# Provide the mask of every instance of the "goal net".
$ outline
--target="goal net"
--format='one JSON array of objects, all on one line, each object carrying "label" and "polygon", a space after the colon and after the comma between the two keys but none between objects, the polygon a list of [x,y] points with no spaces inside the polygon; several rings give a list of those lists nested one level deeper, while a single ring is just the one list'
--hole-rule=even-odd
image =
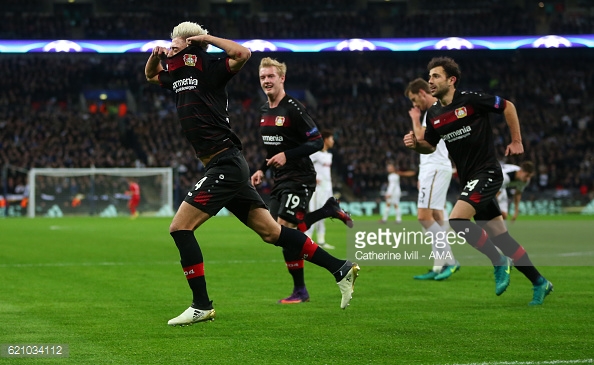
[{"label": "goal net", "polygon": [[51,217],[72,216],[93,216],[110,217],[131,215],[127,205],[130,200],[129,186],[130,182],[136,182],[140,188],[140,200],[137,209],[141,216],[173,216],[173,177],[171,168],[32,168],[28,173],[29,195],[27,213],[28,217],[45,216]]}]

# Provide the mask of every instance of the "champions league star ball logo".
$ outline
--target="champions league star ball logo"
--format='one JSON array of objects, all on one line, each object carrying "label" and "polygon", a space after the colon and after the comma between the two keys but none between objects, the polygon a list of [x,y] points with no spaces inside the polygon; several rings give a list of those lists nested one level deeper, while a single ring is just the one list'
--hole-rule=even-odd
[{"label": "champions league star ball logo", "polygon": [[466,49],[473,49],[474,45],[469,41],[463,38],[455,37],[450,37],[441,40],[435,44],[434,48],[437,49],[457,50]]},{"label": "champions league star ball logo", "polygon": [[348,50],[349,51],[356,51],[373,50],[377,49],[375,45],[369,41],[362,39],[350,39],[341,42],[334,48],[338,51]]},{"label": "champions league star ball logo", "polygon": [[156,47],[163,47],[168,49],[170,47],[171,43],[172,42],[161,40],[156,40],[146,43],[139,48],[143,52],[151,51]]},{"label": "champions league star ball logo", "polygon": [[563,37],[554,35],[544,36],[539,38],[533,42],[533,47],[538,48],[542,48],[543,46],[546,48],[552,48],[571,47],[572,43],[567,39]]},{"label": "champions league star ball logo", "polygon": [[82,52],[82,47],[76,43],[68,40],[58,40],[49,43],[43,47],[43,52]]},{"label": "champions league star ball logo", "polygon": [[255,40],[251,40],[243,43],[242,45],[247,48],[248,48],[252,51],[262,52],[267,51],[277,51],[277,47],[275,45],[268,41],[256,39]]}]

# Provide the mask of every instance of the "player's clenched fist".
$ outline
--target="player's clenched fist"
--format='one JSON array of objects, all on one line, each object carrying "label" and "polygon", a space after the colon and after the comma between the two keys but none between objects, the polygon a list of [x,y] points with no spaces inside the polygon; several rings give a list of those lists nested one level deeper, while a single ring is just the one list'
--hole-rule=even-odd
[{"label": "player's clenched fist", "polygon": [[167,58],[168,49],[164,47],[156,46],[158,47],[154,47],[152,51],[152,56],[157,57],[162,60]]},{"label": "player's clenched fist", "polygon": [[251,177],[251,182],[253,186],[257,186],[261,184],[263,180],[264,174],[262,170],[257,170]]},{"label": "player's clenched fist", "polygon": [[404,136],[403,140],[406,147],[410,149],[415,149],[417,144],[417,140],[415,135],[412,130],[409,133]]}]

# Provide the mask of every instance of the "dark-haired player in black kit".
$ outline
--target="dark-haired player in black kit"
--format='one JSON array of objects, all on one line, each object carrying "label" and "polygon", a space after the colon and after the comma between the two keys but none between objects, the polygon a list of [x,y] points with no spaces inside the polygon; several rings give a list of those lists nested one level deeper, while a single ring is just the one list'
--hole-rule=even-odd
[{"label": "dark-haired player in black kit", "polygon": [[[252,182],[255,187],[260,184],[266,170],[271,167],[274,172],[273,188],[271,192],[270,211],[273,217],[282,225],[289,228],[296,228],[304,232],[315,222],[330,217],[339,219],[352,228],[352,221],[349,215],[341,209],[335,198],[329,198],[323,207],[313,212],[307,213],[309,202],[316,187],[316,172],[309,156],[323,148],[323,139],[315,123],[302,104],[296,99],[286,94],[284,87],[287,67],[285,63],[267,57],[262,59],[259,68],[260,85],[269,99],[261,109],[260,129],[267,154],[267,157],[261,168],[252,175]],[[294,289],[289,297],[279,300],[280,304],[295,304],[309,301],[309,295],[305,285],[303,267],[305,262],[294,251],[282,249],[286,265],[293,279]]]},{"label": "dark-haired player in black kit", "polygon": [[[326,252],[301,232],[283,227],[274,220],[260,196],[250,183],[249,168],[240,151],[242,147],[239,139],[231,130],[228,116],[226,84],[244,65],[251,56],[250,50],[230,40],[212,36],[197,23],[184,22],[173,28],[171,48],[154,47],[145,67],[145,75],[149,82],[160,83],[162,87],[173,90],[183,134],[195,150],[198,157],[205,166],[205,174],[188,193],[175,215],[170,226],[170,233],[180,253],[182,268],[193,294],[193,304],[180,315],[168,321],[169,326],[186,325],[214,319],[215,311],[207,293],[202,253],[193,231],[224,207],[230,211],[243,223],[260,235],[264,241],[280,247],[325,268],[334,275],[342,294],[341,308],[347,308],[351,298],[355,279],[359,270],[358,266],[350,261],[337,259]],[[222,56],[205,52],[210,43],[227,53]],[[160,60],[166,60],[167,70],[163,69]]]},{"label": "dark-haired player in black kit", "polygon": [[[475,92],[461,92],[456,90],[461,74],[458,64],[452,59],[447,57],[439,57],[431,60],[428,65],[430,91],[438,100],[427,112],[427,126],[423,139],[417,139],[412,131],[403,139],[406,146],[420,153],[432,153],[440,138],[444,140],[450,155],[455,163],[463,190],[450,215],[450,225],[459,234],[464,236],[468,243],[490,258],[495,268],[496,294],[501,295],[509,285],[511,265],[515,265],[533,284],[533,298],[529,305],[541,305],[544,299],[553,289],[552,283],[545,279],[534,266],[523,247],[509,235],[496,200],[496,196],[503,182],[503,177],[500,165],[496,158],[494,141],[489,116],[490,112],[503,114],[510,130],[511,142],[506,149],[506,155],[519,155],[523,153],[523,148],[518,117],[514,104],[503,98]],[[498,247],[505,256],[499,254]],[[472,217],[477,224],[471,222]]]}]

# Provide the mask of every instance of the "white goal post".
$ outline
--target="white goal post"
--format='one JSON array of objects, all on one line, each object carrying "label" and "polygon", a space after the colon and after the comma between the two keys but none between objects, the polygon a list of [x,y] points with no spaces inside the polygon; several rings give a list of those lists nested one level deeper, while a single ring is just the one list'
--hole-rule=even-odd
[{"label": "white goal post", "polygon": [[129,180],[139,183],[141,194],[140,203],[138,207],[141,216],[173,216],[173,168],[33,168],[28,172],[29,199],[27,209],[27,217],[44,216],[54,217],[69,216],[93,216],[110,217],[122,215],[129,215],[128,202],[130,197],[127,193]]}]

